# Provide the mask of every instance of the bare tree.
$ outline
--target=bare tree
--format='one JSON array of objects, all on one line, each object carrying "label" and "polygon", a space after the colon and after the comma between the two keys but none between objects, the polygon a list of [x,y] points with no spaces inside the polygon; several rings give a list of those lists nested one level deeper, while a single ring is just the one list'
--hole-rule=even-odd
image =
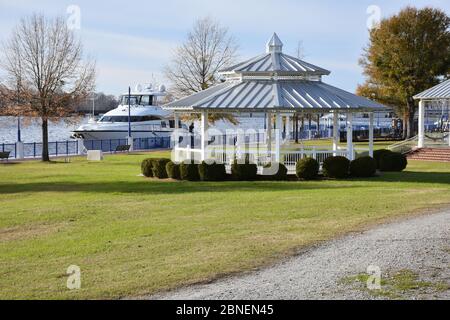
[{"label": "bare tree", "polygon": [[91,61],[83,62],[82,43],[67,26],[63,17],[51,19],[35,14],[27,18],[22,19],[18,25],[13,31],[11,37],[3,46],[3,55],[0,61],[1,66],[7,73],[7,83],[0,88],[3,99],[8,105],[9,113],[21,115],[40,117],[42,121],[42,161],[49,161],[48,142],[48,120],[66,117],[73,113],[74,107],[84,100],[95,87],[95,63]]},{"label": "bare tree", "polygon": [[[188,34],[185,42],[176,49],[171,62],[165,69],[165,75],[172,82],[171,93],[175,98],[180,98],[206,89],[220,82],[218,71],[229,66],[235,61],[238,47],[234,38],[229,34],[228,29],[209,17],[205,17],[195,21],[193,28]],[[234,124],[238,123],[232,114],[220,113],[222,114],[209,114],[209,121],[214,122],[221,119],[229,121]],[[190,118],[194,118],[197,116],[193,114]]]},{"label": "bare tree", "polygon": [[167,78],[172,82],[174,95],[179,98],[205,89],[217,83],[219,79],[217,74],[219,70],[232,64],[236,57],[237,46],[233,37],[228,34],[227,28],[221,26],[218,22],[207,17],[195,21],[193,28],[188,34],[185,42],[176,49],[171,63],[166,68],[165,73]]}]

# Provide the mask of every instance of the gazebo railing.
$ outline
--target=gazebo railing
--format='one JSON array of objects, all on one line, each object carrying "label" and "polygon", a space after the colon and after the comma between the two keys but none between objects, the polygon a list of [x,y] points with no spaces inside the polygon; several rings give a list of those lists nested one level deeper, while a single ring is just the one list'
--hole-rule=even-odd
[{"label": "gazebo railing", "polygon": [[[262,150],[256,149],[236,149],[238,148],[223,149],[211,148],[207,153],[206,158],[227,165],[227,169],[233,163],[235,159],[248,159],[249,163],[254,163],[259,166],[263,166],[276,161],[276,155],[275,151]],[[340,147],[338,150],[322,149],[315,147],[306,147],[298,150],[281,150],[280,155],[280,162],[286,166],[290,174],[296,173],[295,172],[296,163],[303,158],[310,157],[317,160],[321,166],[327,157],[336,156],[341,156],[348,157],[348,150]],[[194,160],[199,164],[201,161],[201,149],[185,148],[178,147],[174,149],[176,161],[181,162],[190,159]],[[368,149],[363,148],[354,149],[354,152],[363,153],[368,151]]]}]

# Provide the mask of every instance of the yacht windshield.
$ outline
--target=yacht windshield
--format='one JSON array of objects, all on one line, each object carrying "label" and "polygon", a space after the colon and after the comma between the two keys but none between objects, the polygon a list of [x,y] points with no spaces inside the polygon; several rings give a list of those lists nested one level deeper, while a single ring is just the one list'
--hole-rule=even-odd
[{"label": "yacht windshield", "polygon": [[[130,98],[131,105],[142,105],[144,106],[149,105],[153,105],[154,103],[154,96],[150,95],[131,95]],[[128,99],[129,98],[128,95],[123,95],[121,98],[121,104],[123,105],[127,105],[129,104]]]},{"label": "yacht windshield", "polygon": [[[128,122],[128,116],[103,116],[100,120],[100,122]],[[157,116],[131,116],[131,122],[137,122],[152,121],[161,120],[161,118]]]}]

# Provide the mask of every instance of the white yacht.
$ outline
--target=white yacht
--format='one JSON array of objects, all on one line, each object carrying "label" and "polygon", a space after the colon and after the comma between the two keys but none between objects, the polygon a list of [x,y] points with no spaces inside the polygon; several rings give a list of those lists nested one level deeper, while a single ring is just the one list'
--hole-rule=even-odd
[{"label": "white yacht", "polygon": [[[159,106],[162,98],[167,94],[163,85],[154,88],[149,84],[144,87],[138,84],[132,93],[131,91],[130,100],[131,107],[130,112],[131,133],[133,138],[140,138],[163,137],[170,136],[174,128],[174,123],[172,113],[164,110]],[[123,139],[128,136],[129,116],[129,94],[125,92],[120,98],[118,107],[106,113],[97,121],[92,121],[82,125],[73,132],[73,137],[88,140]]]},{"label": "white yacht", "polygon": [[[377,128],[391,128],[393,124],[393,120],[395,119],[393,112],[378,112],[374,114],[374,126]],[[368,127],[369,119],[369,114],[365,113],[355,113],[352,120],[353,126],[359,129]],[[327,126],[327,127],[331,127],[333,123],[333,114],[329,113],[321,117],[321,121],[323,120]],[[346,126],[346,118],[345,114],[339,114],[339,124],[341,128]]]}]

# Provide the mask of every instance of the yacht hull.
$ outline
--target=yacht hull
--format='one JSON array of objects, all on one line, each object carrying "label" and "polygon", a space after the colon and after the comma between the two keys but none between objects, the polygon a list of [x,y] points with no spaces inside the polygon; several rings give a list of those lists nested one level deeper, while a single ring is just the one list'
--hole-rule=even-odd
[{"label": "yacht hull", "polygon": [[[126,139],[128,135],[128,130],[75,130],[73,136],[82,138],[85,140],[101,140],[122,139]],[[133,138],[144,138],[163,137],[167,137],[171,135],[171,131],[144,131],[146,130],[141,131],[132,131],[131,133]]]}]

